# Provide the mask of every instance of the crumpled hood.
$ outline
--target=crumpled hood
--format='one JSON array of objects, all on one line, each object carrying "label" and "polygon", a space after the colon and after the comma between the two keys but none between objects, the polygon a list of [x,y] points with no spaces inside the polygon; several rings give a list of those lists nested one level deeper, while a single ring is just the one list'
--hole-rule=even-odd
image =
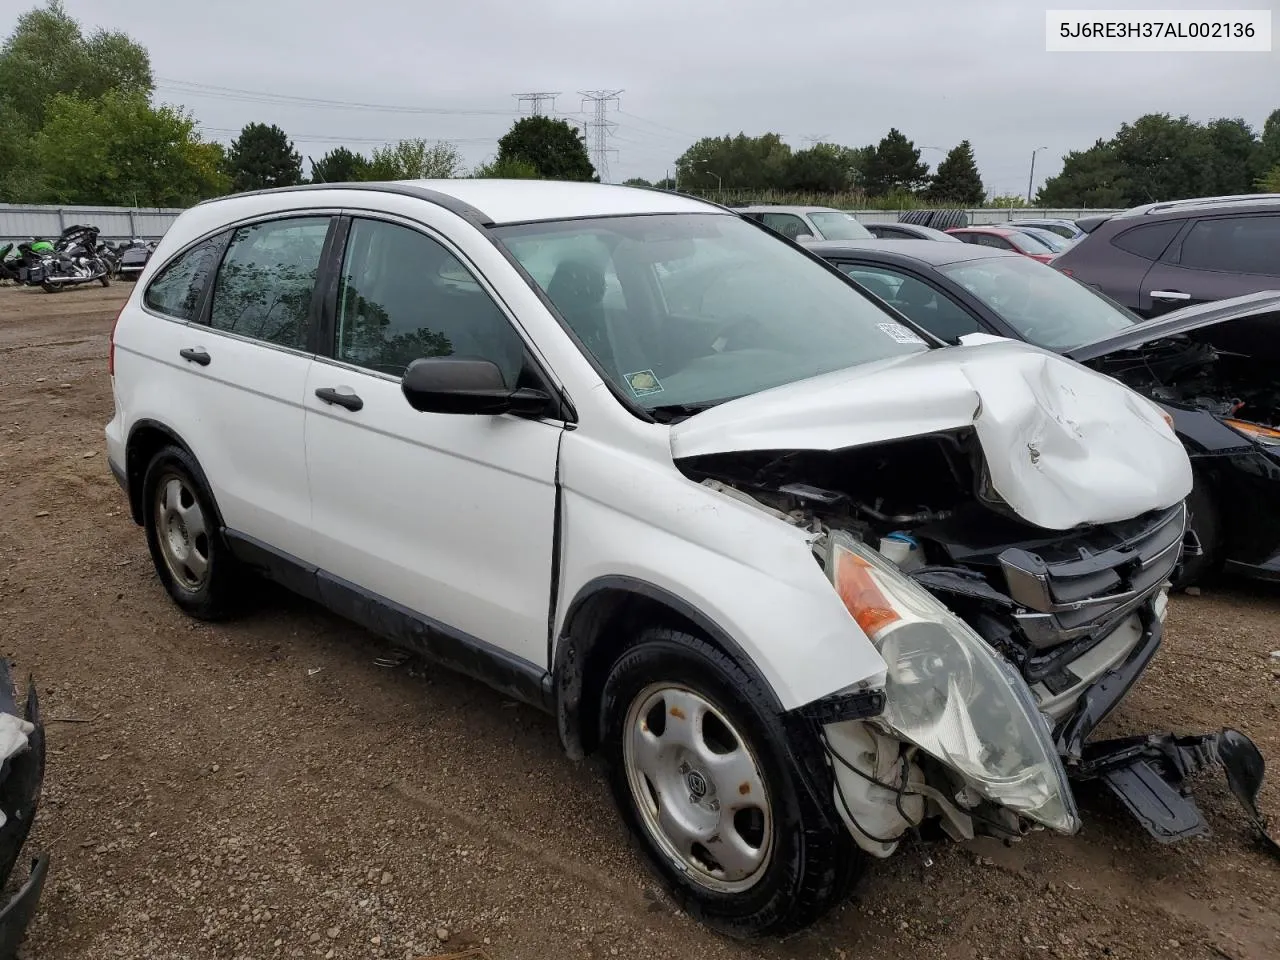
[{"label": "crumpled hood", "polygon": [[677,460],[701,455],[759,450],[835,450],[973,426],[988,462],[992,486],[1024,521],[1044,528],[1066,530],[1078,525],[1115,522],[1174,504],[1190,494],[1192,470],[1185,450],[1157,406],[1118,382],[1041,348],[984,336],[969,345],[936,349],[831,373],[727,402],[671,427],[672,454]]}]

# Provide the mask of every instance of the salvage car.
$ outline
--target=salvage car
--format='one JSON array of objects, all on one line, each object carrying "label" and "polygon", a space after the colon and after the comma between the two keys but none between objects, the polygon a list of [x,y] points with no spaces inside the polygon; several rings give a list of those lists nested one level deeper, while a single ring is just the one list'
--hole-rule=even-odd
[{"label": "salvage car", "polygon": [[1190,456],[1196,477],[1189,501],[1189,547],[1175,585],[1187,587],[1220,570],[1262,579],[1280,580],[1280,381],[1275,372],[1280,355],[1273,332],[1280,328],[1280,292],[1259,294],[1188,308],[1147,323],[1088,286],[1008,252],[969,247],[939,251],[924,243],[865,245],[818,244],[814,250],[918,324],[950,343],[977,332],[1018,339],[1051,349],[1115,377],[1162,404]]},{"label": "salvage car", "polygon": [[1179,561],[1192,475],[1187,456],[1159,407],[1121,384],[1040,348],[1007,341],[949,348],[805,250],[725,208],[666,192],[593,184],[464,179],[284,188],[206,201],[179,215],[116,319],[108,359],[115,409],[105,431],[107,453],[169,597],[192,616],[215,619],[235,610],[242,574],[258,572],[408,648],[551,712],[570,756],[602,755],[620,812],[652,866],[689,912],[732,934],[776,934],[806,926],[836,902],[868,858],[891,856],[917,828],[1014,839],[1040,827],[1070,835],[1082,828],[1073,783],[1100,779],[1166,837],[1202,832],[1205,823],[1180,787],[1193,770],[1220,761],[1253,804],[1263,759],[1242,733],[1089,742],[1089,735],[1143,671],[1161,643],[1168,581]]}]

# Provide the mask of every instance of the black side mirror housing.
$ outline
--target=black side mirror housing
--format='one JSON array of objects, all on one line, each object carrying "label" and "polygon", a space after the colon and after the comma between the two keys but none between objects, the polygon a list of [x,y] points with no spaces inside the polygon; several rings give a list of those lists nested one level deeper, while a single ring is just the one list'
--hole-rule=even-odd
[{"label": "black side mirror housing", "polygon": [[417,411],[448,414],[493,415],[512,413],[527,416],[537,416],[546,412],[551,403],[551,397],[543,391],[530,388],[513,389],[506,386],[501,372],[496,364],[489,360],[449,356],[417,359],[410,363],[402,379],[402,392],[411,406]]}]

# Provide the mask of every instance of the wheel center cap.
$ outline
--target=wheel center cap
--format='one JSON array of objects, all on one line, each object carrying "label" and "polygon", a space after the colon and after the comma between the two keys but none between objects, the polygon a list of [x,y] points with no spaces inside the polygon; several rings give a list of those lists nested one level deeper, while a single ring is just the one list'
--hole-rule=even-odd
[{"label": "wheel center cap", "polygon": [[698,799],[704,798],[707,794],[708,786],[706,779],[702,773],[696,770],[691,770],[686,775],[686,784],[692,796]]}]

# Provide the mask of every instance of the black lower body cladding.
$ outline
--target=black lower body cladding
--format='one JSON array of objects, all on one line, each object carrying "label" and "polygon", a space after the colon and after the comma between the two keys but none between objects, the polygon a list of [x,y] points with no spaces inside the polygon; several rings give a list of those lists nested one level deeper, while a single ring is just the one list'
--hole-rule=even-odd
[{"label": "black lower body cladding", "polygon": [[[28,682],[24,709],[19,715],[8,661],[0,657],[0,712],[22,717],[35,727],[28,735],[26,748],[9,757],[0,771],[0,807],[6,818],[0,829],[0,888],[5,886],[19,858],[34,820],[42,789],[45,767],[45,738],[35,685]],[[12,960],[38,905],[48,871],[49,857],[47,853],[35,857],[29,873],[18,890],[0,909],[0,960]]]}]

